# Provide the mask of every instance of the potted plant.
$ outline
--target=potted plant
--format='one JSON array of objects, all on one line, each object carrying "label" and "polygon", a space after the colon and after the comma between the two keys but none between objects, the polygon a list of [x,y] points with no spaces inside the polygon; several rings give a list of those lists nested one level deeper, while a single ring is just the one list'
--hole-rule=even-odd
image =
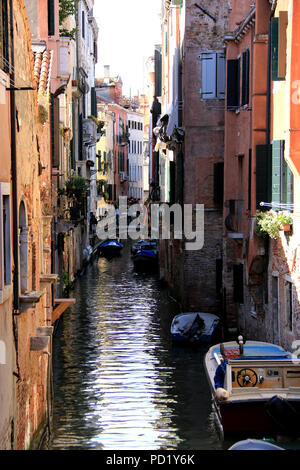
[{"label": "potted plant", "polygon": [[280,230],[290,230],[290,226],[292,223],[292,217],[288,214],[282,212],[278,213],[274,211],[270,210],[271,211],[257,211],[255,218],[256,221],[255,232],[258,236],[264,236],[269,235],[270,238],[275,239],[279,238],[280,234]]},{"label": "potted plant", "polygon": [[279,230],[288,231],[290,231],[291,230],[291,226],[293,222],[293,220],[291,216],[289,214],[279,213],[278,216]]}]

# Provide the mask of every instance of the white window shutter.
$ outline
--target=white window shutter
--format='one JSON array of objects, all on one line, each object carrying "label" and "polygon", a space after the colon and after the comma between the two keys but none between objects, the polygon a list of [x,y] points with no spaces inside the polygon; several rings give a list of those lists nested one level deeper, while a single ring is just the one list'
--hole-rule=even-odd
[{"label": "white window shutter", "polygon": [[217,97],[223,99],[225,98],[225,79],[226,71],[225,66],[226,68],[226,63],[225,54],[223,53],[217,53]]},{"label": "white window shutter", "polygon": [[200,57],[201,57],[202,81],[201,91],[203,99],[216,98],[216,81],[217,77],[216,72],[216,53],[202,53]]}]

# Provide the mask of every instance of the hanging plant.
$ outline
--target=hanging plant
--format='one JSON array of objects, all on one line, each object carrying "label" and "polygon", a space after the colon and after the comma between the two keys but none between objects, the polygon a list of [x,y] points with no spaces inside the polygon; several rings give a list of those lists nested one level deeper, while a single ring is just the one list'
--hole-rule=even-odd
[{"label": "hanging plant", "polygon": [[263,212],[257,211],[255,218],[256,224],[255,229],[255,233],[259,236],[264,236],[269,235],[270,238],[275,239],[279,238],[280,234],[279,232],[283,229],[282,227],[287,224],[290,225],[293,223],[292,217],[288,214],[282,212],[278,213],[273,211],[269,211]]},{"label": "hanging plant", "polygon": [[74,15],[75,15],[77,6],[78,4],[78,0],[59,0],[59,14],[60,36],[65,37],[69,37],[74,40],[75,40],[75,36],[77,29],[75,28],[69,30],[63,26],[65,21],[69,16]]}]

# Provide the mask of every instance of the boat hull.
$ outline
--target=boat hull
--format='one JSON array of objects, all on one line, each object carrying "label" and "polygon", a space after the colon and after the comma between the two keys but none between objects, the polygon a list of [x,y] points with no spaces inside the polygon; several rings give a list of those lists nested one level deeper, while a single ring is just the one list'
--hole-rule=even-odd
[{"label": "boat hull", "polygon": [[146,250],[140,250],[139,252],[134,255],[133,259],[134,267],[135,269],[140,271],[155,270],[158,268],[158,258],[157,253],[153,252],[146,252]]},{"label": "boat hull", "polygon": [[112,256],[115,255],[119,255],[123,247],[124,246],[120,243],[116,241],[104,241],[99,247],[99,251],[104,255]]},{"label": "boat hull", "polygon": [[[265,437],[267,436],[274,437],[280,434],[283,435],[290,435],[293,425],[293,419],[289,422],[278,422],[268,413],[267,409],[269,400],[259,400],[235,402],[223,402],[221,403],[214,400],[215,409],[219,416],[221,422],[224,435],[236,435],[236,434],[248,436]],[[296,412],[300,413],[300,401],[290,401],[289,404],[294,408]]]}]

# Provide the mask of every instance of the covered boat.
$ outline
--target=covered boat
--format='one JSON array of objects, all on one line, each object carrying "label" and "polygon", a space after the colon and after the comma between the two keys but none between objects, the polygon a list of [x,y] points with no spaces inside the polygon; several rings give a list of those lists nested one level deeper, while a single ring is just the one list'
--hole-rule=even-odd
[{"label": "covered boat", "polygon": [[140,249],[133,255],[133,259],[134,267],[137,270],[141,271],[156,270],[158,267],[158,250],[149,244],[144,244],[146,245],[142,245]]},{"label": "covered boat", "polygon": [[263,440],[250,439],[246,439],[238,442],[231,446],[228,450],[285,450],[285,449],[274,444],[270,442]]},{"label": "covered boat", "polygon": [[237,433],[245,435],[268,437],[273,437],[279,435],[300,435],[299,421],[300,417],[300,362],[288,352],[279,346],[270,343],[254,341],[247,341],[245,345],[241,336],[237,342],[229,342],[213,346],[209,349],[205,357],[205,367],[209,384],[211,389],[215,415],[224,435]]},{"label": "covered boat", "polygon": [[150,240],[140,240],[135,243],[131,248],[131,252],[133,255],[137,253],[140,250],[144,248],[153,250],[157,250],[158,248],[158,244],[156,240],[152,240],[148,239]]},{"label": "covered boat", "polygon": [[216,332],[218,327],[220,324],[220,318],[214,314],[199,312],[188,312],[176,315],[173,319],[171,326],[171,331],[172,339],[174,342],[186,344],[188,343],[192,344],[201,343],[209,343]]},{"label": "covered boat", "polygon": [[101,244],[99,246],[99,250],[102,254],[111,256],[114,255],[119,254],[123,246],[117,239],[108,239],[101,242]]}]

